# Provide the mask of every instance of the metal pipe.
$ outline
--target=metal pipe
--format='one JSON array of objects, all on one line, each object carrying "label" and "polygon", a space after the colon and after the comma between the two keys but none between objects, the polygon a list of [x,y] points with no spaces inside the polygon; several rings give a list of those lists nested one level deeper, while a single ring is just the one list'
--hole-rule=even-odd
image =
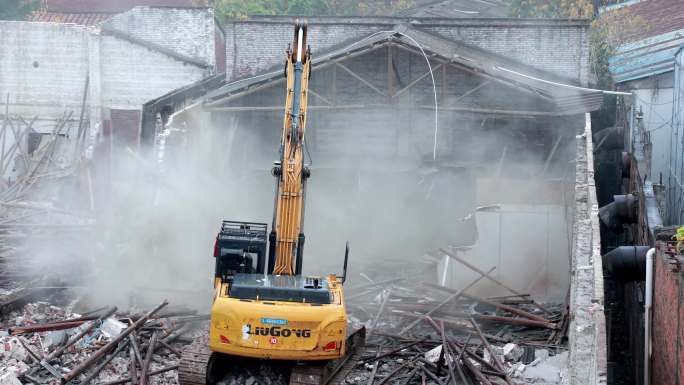
[{"label": "metal pipe", "polygon": [[645,310],[644,350],[644,385],[651,385],[650,376],[650,367],[651,345],[651,317],[653,298],[653,277],[654,257],[656,249],[651,247],[646,254],[646,287]]}]

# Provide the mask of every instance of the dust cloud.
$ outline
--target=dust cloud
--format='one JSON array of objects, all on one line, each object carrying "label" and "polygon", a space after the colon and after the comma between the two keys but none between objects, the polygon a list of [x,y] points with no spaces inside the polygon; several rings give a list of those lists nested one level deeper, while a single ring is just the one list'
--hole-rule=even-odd
[{"label": "dust cloud", "polygon": [[[553,145],[538,138],[527,138],[502,123],[492,129],[476,132],[472,126],[446,131],[440,139],[439,158],[433,162],[431,150],[432,121],[427,116],[422,123],[404,132],[399,127],[395,132],[400,150],[360,144],[357,135],[344,135],[334,139],[335,150],[329,151],[318,143],[309,145],[312,175],[309,180],[306,204],[304,274],[341,273],[345,243],[351,244],[350,265],[363,267],[376,260],[416,261],[427,252],[450,246],[468,246],[492,242],[492,228],[476,228],[476,208],[484,203],[493,204],[513,198],[517,203],[536,204],[547,188],[541,180],[552,178],[572,180],[574,132],[571,128],[554,155],[557,160],[548,165],[544,162]],[[204,112],[173,120],[155,148],[134,149],[126,145],[115,146],[112,153],[111,178],[95,179],[96,186],[97,224],[92,239],[87,240],[89,273],[83,282],[93,303],[145,306],[166,297],[176,304],[206,311],[211,301],[214,260],[212,256],[213,241],[223,219],[271,223],[275,181],[270,172],[272,162],[277,156],[280,126],[261,126],[233,117],[222,117],[219,124],[211,124]],[[535,229],[512,226],[507,240],[522,239]],[[350,122],[359,133],[381,130],[372,123]],[[309,128],[319,141],[323,133],[314,121]],[[545,266],[550,270],[568,271],[561,257],[559,266]],[[460,287],[462,278],[455,274],[452,285]],[[526,254],[524,247],[502,246]],[[518,184],[502,182],[506,178],[523,180]],[[520,270],[530,261],[516,265]],[[389,265],[383,274],[392,274]]]}]

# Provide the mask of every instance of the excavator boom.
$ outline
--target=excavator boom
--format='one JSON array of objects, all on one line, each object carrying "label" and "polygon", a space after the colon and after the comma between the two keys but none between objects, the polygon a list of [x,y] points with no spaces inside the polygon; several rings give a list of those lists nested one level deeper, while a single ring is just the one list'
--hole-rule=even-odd
[{"label": "excavator boom", "polygon": [[[365,339],[365,328],[349,334],[342,284],[344,280],[333,274],[323,277],[301,276],[304,239],[303,226],[307,179],[311,173],[304,161],[304,153],[308,86],[311,68],[311,55],[306,43],[306,23],[295,24],[293,43],[287,51],[286,66],[286,100],[278,161],[274,162],[273,173],[276,182],[272,226],[269,234],[266,223],[223,221],[214,248],[216,263],[214,282],[215,292],[211,310],[209,334],[184,352],[179,369],[179,381],[181,385],[195,385],[212,384],[222,379],[223,371],[231,368],[239,371],[243,363],[250,359],[280,360],[294,363],[290,375],[290,385],[315,384],[323,385],[346,368],[355,364]],[[268,247],[268,265],[265,257]]]},{"label": "excavator boom", "polygon": [[287,80],[286,103],[280,149],[280,161],[276,163],[273,174],[276,178],[276,195],[272,228],[270,239],[269,272],[278,275],[301,275],[304,239],[303,228],[306,182],[310,171],[305,167],[303,149],[306,120],[308,84],[310,73],[310,53],[306,46],[306,23],[296,23],[293,44],[287,52],[286,71]]}]

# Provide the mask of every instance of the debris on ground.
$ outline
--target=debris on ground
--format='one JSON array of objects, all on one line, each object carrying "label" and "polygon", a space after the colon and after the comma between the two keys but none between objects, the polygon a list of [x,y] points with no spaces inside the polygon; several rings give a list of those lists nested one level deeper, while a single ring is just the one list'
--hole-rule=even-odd
[{"label": "debris on ground", "polygon": [[84,384],[89,382],[108,385],[121,384],[131,381],[131,376],[135,377],[135,383],[153,385],[177,384],[177,365],[185,340],[178,341],[183,334],[192,334],[194,328],[188,326],[207,322],[208,316],[199,316],[191,311],[160,311],[169,304],[165,301],[153,309],[145,312],[134,311],[118,312],[116,307],[101,309],[85,314],[74,313],[69,306],[63,308],[43,302],[30,303],[3,316],[4,326],[0,335],[0,381],[3,385],[64,383],[74,380]]}]

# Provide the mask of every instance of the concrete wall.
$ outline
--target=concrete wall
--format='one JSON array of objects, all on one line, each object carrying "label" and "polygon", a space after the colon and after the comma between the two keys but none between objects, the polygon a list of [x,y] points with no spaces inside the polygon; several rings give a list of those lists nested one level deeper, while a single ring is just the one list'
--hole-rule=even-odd
[{"label": "concrete wall", "polygon": [[[569,281],[569,243],[571,228],[568,224],[567,211],[563,204],[549,205],[531,203],[526,205],[516,204],[501,204],[492,209],[475,212],[479,240],[471,249],[456,251],[459,256],[485,271],[493,267],[498,267],[491,275],[522,293],[527,293],[544,301],[563,301],[568,289]],[[465,268],[455,260],[445,257],[438,272],[438,278],[446,278],[439,284],[459,289],[466,283],[474,281],[480,275]],[[479,292],[484,296],[501,295],[502,289],[485,280],[472,287],[472,292]]]},{"label": "concrete wall", "polygon": [[215,31],[214,10],[210,8],[185,8],[181,9],[171,8],[136,7],[126,12],[116,15],[102,23],[103,27],[117,30],[135,38],[158,45],[213,66],[216,62],[216,56],[214,50],[214,37]]},{"label": "concrete wall", "polygon": [[[3,103],[9,94],[9,112],[11,116],[22,116],[27,119],[39,117],[33,128],[43,132],[49,132],[55,127],[55,121],[65,113],[72,112],[71,121],[67,126],[67,133],[74,135],[88,78],[87,98],[85,115],[90,131],[91,142],[97,140],[108,109],[140,110],[144,102],[201,79],[210,73],[211,69],[188,63],[172,56],[116,36],[100,33],[98,29],[68,24],[1,21],[0,28],[0,93]],[[215,37],[213,29],[204,43],[213,50]],[[5,139],[5,145],[8,149],[15,140],[13,136]]]},{"label": "concrete wall", "polygon": [[658,252],[655,259],[655,271],[653,315],[652,376],[652,384],[684,384],[684,347],[680,341],[684,341],[684,273],[680,271],[675,271],[671,262],[674,258],[662,252],[668,247],[663,243],[659,243]]},{"label": "concrete wall", "polygon": [[[411,22],[412,26],[497,53],[504,55],[530,65],[579,82],[585,86],[591,78],[588,66],[588,23],[569,21],[540,21],[492,19],[480,20],[461,20],[345,17],[309,18],[308,42],[314,54],[325,51],[346,41],[356,40],[378,31],[391,30],[394,25]],[[255,18],[249,20],[232,22],[226,25],[226,43],[227,73],[234,78],[256,73],[284,62],[284,47],[291,43],[293,36],[292,19],[273,17]]]},{"label": "concrete wall", "polygon": [[600,231],[594,174],[592,131],[590,117],[586,113],[586,124],[583,138],[577,142],[575,193],[571,263],[569,346],[570,356],[570,385],[592,385],[607,384],[607,348],[605,315],[603,307],[604,295]]}]

